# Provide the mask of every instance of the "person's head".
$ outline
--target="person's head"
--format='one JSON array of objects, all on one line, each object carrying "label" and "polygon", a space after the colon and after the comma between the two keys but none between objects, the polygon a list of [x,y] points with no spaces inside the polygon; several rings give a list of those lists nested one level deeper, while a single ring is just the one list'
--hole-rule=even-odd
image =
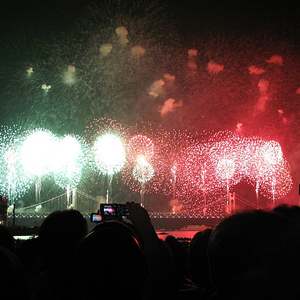
[{"label": "person's head", "polygon": [[179,279],[182,281],[186,278],[187,274],[187,251],[184,245],[172,235],[168,235],[165,240],[165,243],[170,247],[174,260],[174,264],[176,269],[178,273]]},{"label": "person's head", "polygon": [[208,263],[207,256],[207,248],[209,239],[212,229],[206,229],[205,231],[196,233],[192,240],[190,244],[189,250],[188,265],[191,279],[197,287],[202,288],[208,291],[211,291],[211,287],[209,277]]},{"label": "person's head", "polygon": [[[148,269],[146,260],[142,252],[139,241],[131,229],[123,223],[115,221],[104,222],[98,225],[81,241],[76,250],[75,255],[75,260],[76,276],[79,280],[78,287],[79,288],[78,295],[84,298],[87,294],[89,298],[98,299],[105,297],[115,297],[120,296],[132,298],[139,295],[148,275]],[[86,293],[87,289],[91,290]]]},{"label": "person's head", "polygon": [[44,254],[48,267],[67,263],[72,257],[73,252],[78,243],[85,237],[88,232],[87,223],[86,221],[80,212],[76,210],[64,210],[62,211],[55,211],[48,215],[42,224],[39,231],[39,240],[43,254]]},{"label": "person's head", "polygon": [[236,214],[220,222],[211,235],[208,247],[208,254],[211,276],[213,282],[220,295],[226,299],[296,299],[300,297],[300,233],[299,228],[296,223],[289,219],[275,213],[260,211],[255,211]]},{"label": "person's head", "polygon": [[300,207],[298,206],[292,205],[283,204],[279,205],[274,208],[273,207],[273,212],[277,213],[292,219],[299,223],[300,225]]}]

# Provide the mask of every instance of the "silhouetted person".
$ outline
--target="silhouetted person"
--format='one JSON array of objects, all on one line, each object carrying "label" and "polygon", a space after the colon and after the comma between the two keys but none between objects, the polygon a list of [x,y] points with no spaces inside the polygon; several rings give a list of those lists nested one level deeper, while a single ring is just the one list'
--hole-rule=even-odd
[{"label": "silhouetted person", "polygon": [[36,279],[31,282],[31,290],[34,294],[33,297],[37,299],[55,299],[64,298],[68,292],[68,286],[72,284],[71,279],[73,264],[73,257],[75,248],[86,235],[88,231],[86,221],[80,212],[76,210],[64,210],[62,211],[55,211],[48,215],[42,224],[39,231],[39,241],[44,262],[42,267],[44,271]]},{"label": "silhouetted person", "polygon": [[142,289],[146,281],[148,274],[148,268],[146,259],[142,251],[140,242],[132,230],[124,223],[116,221],[108,221],[99,224],[81,241],[76,250],[75,259],[75,276],[74,281],[76,288],[74,297],[77,299],[115,299],[119,298],[138,299],[142,299]]},{"label": "silhouetted person", "polygon": [[282,215],[292,219],[294,220],[300,224],[300,207],[295,205],[291,206],[286,204],[282,204],[280,205],[279,205],[274,208],[273,209],[274,212]]},{"label": "silhouetted person", "polygon": [[193,290],[194,298],[202,299],[206,299],[212,294],[213,290],[211,285],[210,278],[207,255],[207,250],[209,238],[213,229],[207,229],[202,232],[199,232],[195,234],[190,244],[189,251],[188,261],[188,265],[190,276],[190,278],[195,285],[195,289]]},{"label": "silhouetted person", "polygon": [[6,226],[0,225],[0,246],[2,246],[8,249],[14,253],[15,253],[15,241],[13,236],[9,229]]},{"label": "silhouetted person", "polygon": [[180,283],[181,284],[180,289],[184,289],[188,272],[187,263],[188,259],[187,254],[187,250],[184,245],[173,236],[172,235],[168,235],[165,240],[166,244],[170,247],[174,260],[174,265],[176,269]]},{"label": "silhouetted person", "polygon": [[148,212],[137,203],[131,202],[126,203],[129,212],[130,218],[135,228],[139,233],[143,241],[143,252],[146,257],[148,265],[148,270],[149,274],[145,285],[143,289],[144,293],[146,299],[174,299],[178,296],[178,292],[180,285],[180,283],[177,272],[174,264],[174,260],[165,242],[159,239],[152,225]]},{"label": "silhouetted person", "polygon": [[271,212],[257,211],[252,212],[247,212],[234,215],[219,223],[211,235],[208,247],[208,254],[211,276],[217,292],[213,298],[228,299],[257,299],[265,300],[300,299],[300,232],[297,223],[286,217]]},{"label": "silhouetted person", "polygon": [[177,292],[178,285],[176,272],[171,254],[165,243],[158,238],[152,225],[147,211],[137,203],[131,202],[127,204],[130,219],[133,225],[128,225],[122,222],[116,221],[106,221],[98,225],[81,241],[76,250],[74,260],[75,271],[73,284],[74,288],[72,297],[76,299],[115,299],[119,298],[138,299],[173,299]]}]

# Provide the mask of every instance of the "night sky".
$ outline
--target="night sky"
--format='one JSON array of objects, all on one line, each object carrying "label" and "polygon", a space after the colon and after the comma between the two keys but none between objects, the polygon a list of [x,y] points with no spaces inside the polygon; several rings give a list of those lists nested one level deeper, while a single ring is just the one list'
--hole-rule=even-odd
[{"label": "night sky", "polygon": [[[269,26],[280,21],[291,22],[299,25],[300,5],[295,1],[260,1],[256,0],[250,1],[228,0],[177,0],[175,1],[167,1],[168,9],[173,12],[174,19],[177,23],[180,31],[184,34],[195,33],[201,33],[214,27],[224,30],[231,30],[243,33],[253,30],[259,31],[261,27]],[[86,6],[91,3],[101,3],[105,2],[101,0],[29,0],[25,1],[15,0],[5,0],[1,2],[0,17],[2,30],[8,29],[15,26],[23,28],[27,28],[49,32],[65,29],[72,25],[75,19],[82,15]]]},{"label": "night sky", "polygon": [[[172,1],[162,0],[157,0],[155,1],[167,6],[168,16],[173,22],[179,34],[182,43],[186,49],[189,49],[203,44],[198,43],[193,44],[193,41],[203,37],[203,40],[208,41],[210,36],[218,36],[218,34],[223,33],[227,34],[232,37],[231,33],[234,33],[234,36],[238,38],[253,34],[255,41],[255,37],[266,32],[275,32],[281,38],[281,32],[285,38],[288,37],[290,43],[295,48],[297,53],[294,55],[298,58],[299,51],[297,51],[299,45],[300,35],[300,5],[294,1],[264,1],[254,0],[250,1],[234,0],[176,0]],[[10,91],[21,91],[20,94],[16,94],[16,98],[31,100],[31,97],[25,98],[22,88],[15,88],[13,79],[17,78],[19,83],[26,87],[26,82],[21,80],[21,77],[26,75],[22,65],[18,66],[18,61],[19,57],[24,58],[22,46],[18,48],[18,45],[22,45],[27,43],[17,43],[17,40],[20,32],[24,34],[25,39],[33,37],[41,37],[44,43],[49,35],[49,42],[51,42],[53,36],[56,36],[56,33],[65,32],[70,33],[69,29],[78,28],[73,25],[85,14],[85,8],[90,4],[99,4],[116,2],[117,0],[45,0],[2,0],[0,4],[0,35],[2,38],[0,44],[0,54],[2,47],[7,52],[0,56],[0,80],[4,78],[2,85],[4,91],[7,85]],[[282,122],[278,117],[278,108],[283,109],[284,113],[287,113],[287,119],[292,129],[300,128],[297,124],[300,114],[298,107],[298,112],[294,113],[292,105],[291,111],[289,114],[287,109],[280,106],[278,107],[274,104],[274,114],[277,118],[277,122],[281,127],[279,128],[286,128],[278,121]],[[281,70],[289,70],[281,77],[276,73],[274,76],[275,79],[280,78],[276,84],[280,85],[283,80],[289,75],[295,80],[295,86],[292,87],[294,92],[300,85],[300,81],[298,85],[298,75],[293,77],[293,74],[297,74],[299,68],[295,67],[296,72],[292,74],[294,70],[291,66],[292,57],[289,61]],[[216,116],[218,111],[222,111],[219,107],[223,109],[235,107],[238,102],[234,103],[232,100],[227,106],[221,107],[216,105],[217,109],[211,103],[212,112],[207,110],[207,114],[211,113],[203,125],[208,123],[210,118]],[[16,55],[17,59],[10,65],[6,59],[4,54],[8,57],[13,50],[14,42],[16,42]],[[291,154],[296,154],[295,159],[295,163],[300,154],[300,149],[300,143],[296,146],[298,147],[290,146]],[[225,124],[230,128],[235,129],[236,123],[242,121],[233,117],[231,123],[224,121],[219,123]],[[249,74],[247,70],[244,66],[239,69],[241,71],[233,74],[238,74],[232,79],[239,79],[243,80],[247,77],[241,77],[242,72]],[[37,90],[42,91],[40,85],[45,81],[38,81],[36,90],[32,90],[36,93]],[[242,81],[242,84],[236,83],[232,88],[233,91],[238,90],[238,88],[244,84]],[[294,134],[293,132],[293,142],[299,137],[300,131],[299,130]],[[229,70],[231,66],[229,65],[234,65],[235,61],[232,61],[227,63],[225,70]],[[194,91],[196,92],[186,96],[187,100],[193,99],[193,95],[197,95],[197,90]],[[266,65],[265,53],[259,57],[261,64],[263,59],[264,64]],[[261,115],[260,121],[263,125],[266,119],[264,114]],[[52,97],[53,103],[58,105],[60,101]],[[50,77],[46,69],[43,69],[43,75]],[[198,105],[195,110],[192,105],[191,112],[200,110]],[[183,118],[189,115],[190,110],[186,110],[186,115],[182,114]],[[270,118],[270,128],[273,128],[273,119]],[[98,84],[93,84],[93,82],[89,82],[91,86],[101,86]],[[258,129],[260,123],[256,121],[255,125],[257,125],[255,129]],[[187,101],[183,107],[183,108],[188,107],[189,102]],[[71,44],[68,49],[71,53],[73,49]],[[21,114],[22,118],[26,119],[28,115]],[[0,116],[4,110],[0,105]],[[300,172],[297,166],[297,176],[299,177]],[[120,0],[119,3],[128,3],[128,1],[122,1]],[[207,55],[202,61],[209,60]],[[65,64],[73,64],[75,63],[66,61]],[[268,54],[268,58],[277,53]],[[251,84],[257,88],[258,90],[256,82]],[[0,98],[0,101],[6,100],[6,97]],[[165,118],[167,124],[171,118]],[[214,47],[211,52],[215,53],[216,47]],[[171,65],[176,65],[175,58]],[[281,100],[286,100],[286,95],[284,95]],[[159,33],[165,30],[163,28],[159,29]],[[241,49],[236,55],[244,52]],[[199,70],[202,66],[203,71],[204,66],[199,64]],[[228,110],[228,114],[229,116],[232,110]],[[159,105],[156,102],[152,107]],[[86,65],[88,61],[82,60]],[[285,91],[286,85],[282,84]],[[178,120],[174,117],[175,122],[176,124]],[[247,121],[252,121],[250,116]],[[119,65],[117,65],[117,71],[119,71]],[[233,67],[233,71],[239,68]],[[53,94],[55,95],[55,90],[53,87]],[[51,99],[51,93],[49,93],[49,99]],[[180,101],[179,96],[175,100]],[[60,106],[58,110],[60,112],[62,110]],[[174,124],[170,122],[170,128]],[[49,107],[53,107],[54,105],[49,104]],[[57,76],[56,76],[53,81],[57,80]],[[59,96],[63,93],[58,93],[57,96]],[[45,96],[40,99],[47,99]],[[135,2],[139,0],[129,0]],[[154,23],[152,28],[156,28]],[[227,49],[231,49],[230,44]],[[10,67],[10,72],[6,71]],[[5,84],[6,79],[9,84]],[[34,104],[39,104],[37,100]],[[7,107],[14,107],[13,103],[12,105]],[[298,161],[294,164],[298,166]],[[50,100],[45,102],[47,105]],[[136,90],[135,87],[130,90]],[[167,100],[165,99],[160,99],[162,104],[162,100]],[[245,120],[245,129],[247,125]],[[142,27],[144,31],[144,23]],[[14,53],[12,53],[12,57],[14,57]],[[188,59],[186,55],[184,59]],[[271,67],[269,72],[271,75]],[[91,80],[96,76],[92,76]],[[181,95],[181,91],[177,94]],[[274,91],[274,99],[276,95]],[[228,96],[227,98],[230,100],[230,96]],[[77,69],[80,70],[80,65]],[[207,80],[208,84],[211,81]],[[61,86],[58,86],[58,91]],[[6,47],[6,40],[8,42]],[[56,63],[55,58],[53,62]],[[227,78],[223,80],[226,82]],[[227,41],[225,40],[224,46]],[[8,77],[11,76],[12,80]],[[240,58],[243,58],[242,54]],[[33,74],[39,74],[37,72]],[[271,83],[273,78],[271,77]],[[167,97],[173,97],[172,95]],[[139,104],[142,103],[142,99]],[[192,104],[198,104],[196,102]],[[222,53],[219,57],[223,55]]]}]

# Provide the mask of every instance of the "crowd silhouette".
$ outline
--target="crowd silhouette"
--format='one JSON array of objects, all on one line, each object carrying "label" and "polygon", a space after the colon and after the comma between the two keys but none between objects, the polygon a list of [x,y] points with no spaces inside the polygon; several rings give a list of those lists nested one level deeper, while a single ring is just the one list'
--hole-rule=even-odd
[{"label": "crowd silhouette", "polygon": [[12,299],[44,300],[52,299],[113,299],[124,298],[140,300],[155,299],[246,300],[255,299],[259,300],[300,299],[300,208],[296,206],[279,205],[271,211],[258,210],[236,213],[219,222],[216,227],[196,233],[189,244],[169,235],[163,240],[158,237],[152,225],[147,211],[137,203],[127,202],[129,221],[111,220],[101,222],[89,231],[87,221],[78,210],[55,211],[46,218],[40,227],[38,237],[17,242],[8,228],[0,224],[0,277],[2,289]]}]

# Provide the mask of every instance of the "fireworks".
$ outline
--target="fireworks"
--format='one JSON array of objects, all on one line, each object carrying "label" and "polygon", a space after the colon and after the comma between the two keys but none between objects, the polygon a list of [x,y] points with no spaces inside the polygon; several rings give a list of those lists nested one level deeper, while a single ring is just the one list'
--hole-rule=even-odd
[{"label": "fireworks", "polygon": [[[161,191],[161,185],[164,179],[160,171],[159,165],[161,162],[159,154],[160,148],[160,143],[164,131],[151,122],[139,123],[136,127],[131,128],[131,132],[132,136],[129,140],[126,147],[128,159],[122,173],[122,181],[132,190],[139,193],[142,188],[144,193],[157,192]],[[136,179],[133,174],[134,170],[140,169],[138,168],[139,161],[149,164],[149,169],[153,175],[151,175],[151,179],[141,182]]]},{"label": "fireworks", "polygon": [[291,190],[292,182],[290,172],[290,168],[283,156],[281,147],[276,141],[267,141],[258,137],[247,138],[228,132],[219,132],[201,141],[195,141],[187,146],[185,150],[177,161],[176,169],[177,177],[177,184],[176,189],[177,197],[183,202],[185,206],[191,208],[211,202],[217,195],[221,196],[229,193],[233,186],[243,180],[250,182],[268,198],[273,200],[283,198]]},{"label": "fireworks", "polygon": [[242,160],[239,158],[243,156],[243,152],[241,148],[242,141],[238,135],[233,134],[229,132],[220,132],[212,136],[212,142],[207,146],[209,147],[208,160],[211,166],[214,171],[215,179],[220,183],[221,187],[226,187],[226,191],[228,195],[230,187],[237,184],[241,180],[242,176],[240,165]]},{"label": "fireworks", "polygon": [[111,174],[111,175],[120,171],[125,163],[126,155],[124,147],[128,133],[127,132],[127,128],[123,125],[115,120],[107,118],[100,118],[92,121],[89,126],[86,127],[85,134],[85,138],[86,142],[90,145],[92,154],[96,169],[94,168],[95,171],[100,171],[101,174]]},{"label": "fireworks", "polygon": [[82,176],[82,170],[84,166],[87,162],[87,158],[84,151],[84,146],[78,137],[67,135],[60,140],[57,148],[56,159],[55,161],[56,165],[54,175],[55,182],[61,187],[64,188],[72,189],[76,187],[80,181]]},{"label": "fireworks", "polygon": [[252,139],[253,148],[252,149],[252,154],[250,160],[251,171],[249,173],[250,182],[256,187],[257,198],[259,191],[268,198],[274,201],[284,197],[291,190],[292,184],[292,179],[290,173],[290,167],[283,155],[280,145],[274,141],[268,141],[257,137]]},{"label": "fireworks", "polygon": [[[173,22],[159,2],[145,4],[142,0],[123,5],[121,1],[90,6],[83,18],[62,35],[35,41],[28,36],[16,36],[14,44],[4,39],[0,71],[1,83],[0,96],[3,103],[2,118],[20,116],[30,123],[40,124],[57,132],[68,132],[75,127],[77,133],[90,119],[106,115],[132,124],[139,120],[154,120],[169,127],[187,128],[191,131],[233,129],[239,124],[236,131],[247,136],[258,134],[268,139],[275,139],[285,146],[285,152],[290,151],[297,155],[297,146],[299,103],[299,53],[281,35],[260,33],[256,36],[240,37],[215,32],[206,38],[194,39],[193,45],[181,45]],[[183,138],[183,144],[176,137],[177,133],[153,134],[147,130],[135,133],[131,138],[131,145],[124,140],[131,155],[125,165],[128,170],[126,180],[138,184],[133,172],[138,156],[143,154],[147,163],[152,166],[154,173],[146,186],[146,192],[155,192],[189,201],[205,202],[204,197],[209,202],[209,195],[226,193],[242,180],[246,180],[255,186],[257,193],[262,193],[273,199],[283,197],[290,189],[290,170],[278,143],[257,138],[234,136],[224,132],[203,141],[194,141]],[[15,168],[35,177],[51,171],[51,166],[44,167],[38,154],[28,165],[24,161],[22,151],[14,144],[6,150],[2,146],[1,168],[9,171],[2,172],[9,182],[16,181]],[[115,128],[118,124],[114,121],[106,121],[93,121],[86,130],[87,141],[92,148],[98,136],[108,133],[116,134],[123,139],[122,128],[118,132],[105,130],[109,127]],[[106,172],[108,168],[94,164],[98,172]]]},{"label": "fireworks", "polygon": [[0,194],[5,196],[13,203],[20,198],[25,195],[28,190],[30,186],[30,179],[24,171],[21,164],[20,158],[19,145],[22,132],[21,128],[13,127],[1,126],[0,137]]},{"label": "fireworks", "polygon": [[154,170],[150,163],[147,162],[143,156],[141,156],[137,158],[137,163],[133,170],[133,175],[136,180],[137,180],[142,184],[143,184],[148,181],[152,178],[154,174]]},{"label": "fireworks", "polygon": [[53,154],[53,150],[57,147],[58,141],[56,136],[51,132],[47,130],[41,129],[37,129],[30,132],[29,133],[23,142],[20,147],[21,163],[25,171],[29,174],[33,176],[40,177],[46,174],[54,171],[53,167],[55,164],[55,158]]},{"label": "fireworks", "polygon": [[55,169],[54,176],[55,183],[59,185],[62,188],[66,189],[67,197],[67,205],[69,205],[70,195],[71,190],[75,188],[79,183],[82,177],[83,168],[87,164],[88,156],[86,156],[86,146],[79,137],[67,135],[60,140],[56,149],[56,165]]},{"label": "fireworks", "polygon": [[152,140],[146,136],[141,134],[137,134],[130,138],[128,143],[127,146],[127,150],[129,159],[133,161],[136,161],[139,156],[143,156],[145,160],[150,160],[154,154],[154,144]]},{"label": "fireworks", "polygon": [[122,141],[117,135],[109,134],[103,134],[97,138],[94,144],[93,148],[95,155],[96,166],[102,174],[106,174],[111,175],[120,171],[125,163],[125,152]]},{"label": "fireworks", "polygon": [[37,129],[24,133],[14,128],[2,128],[0,148],[1,160],[1,175],[0,192],[8,196],[12,199],[17,199],[23,196],[31,183],[36,180],[36,197],[41,191],[40,184],[44,175],[48,174],[52,176],[58,186],[69,191],[78,185],[81,180],[87,180],[87,173],[83,173],[83,169],[92,161],[92,168],[95,174],[91,174],[89,178],[91,185],[98,181],[93,177],[97,175],[106,176],[108,189],[111,193],[113,175],[121,172],[123,183],[133,191],[141,194],[155,192],[177,200],[187,209],[195,209],[202,206],[209,206],[222,196],[229,195],[235,185],[242,181],[246,181],[255,187],[258,201],[258,194],[262,194],[274,202],[284,197],[290,192],[292,185],[291,169],[283,154],[280,144],[275,141],[271,141],[258,137],[244,137],[229,131],[225,131],[198,136],[177,130],[165,131],[151,123],[143,123],[128,130],[125,126],[111,119],[101,118],[93,121],[86,129],[85,139],[89,144],[82,141],[80,137],[67,135],[60,139],[50,131],[43,129]]}]

